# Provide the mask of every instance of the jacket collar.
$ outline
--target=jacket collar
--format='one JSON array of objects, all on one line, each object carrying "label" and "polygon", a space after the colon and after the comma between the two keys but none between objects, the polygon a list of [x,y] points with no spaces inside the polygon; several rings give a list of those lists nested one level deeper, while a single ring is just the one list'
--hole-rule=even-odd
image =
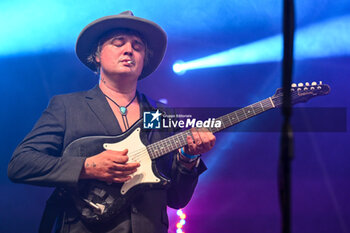
[{"label": "jacket collar", "polygon": [[86,92],[86,99],[89,106],[104,127],[108,134],[111,135],[116,135],[122,133],[121,129],[117,120],[113,112],[106,99],[106,98],[97,84],[94,88]]},{"label": "jacket collar", "polygon": [[[122,133],[120,126],[112,110],[98,84],[94,88],[87,91],[86,95],[86,99],[89,106],[106,130],[109,135],[116,135]],[[143,111],[151,111],[156,110],[155,101],[148,98],[142,93],[137,91],[136,94],[140,105],[140,109],[141,119],[143,116]]]}]

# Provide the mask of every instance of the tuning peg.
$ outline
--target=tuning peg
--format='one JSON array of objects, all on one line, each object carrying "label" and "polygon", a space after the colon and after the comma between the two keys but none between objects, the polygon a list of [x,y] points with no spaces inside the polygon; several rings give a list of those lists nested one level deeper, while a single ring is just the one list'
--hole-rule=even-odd
[{"label": "tuning peg", "polygon": [[293,84],[292,82],[291,87],[297,87],[297,86],[294,82]]},{"label": "tuning peg", "polygon": [[291,92],[294,92],[296,90],[293,88],[291,88]]},{"label": "tuning peg", "polygon": [[319,81],[319,85],[322,85],[322,81]]},{"label": "tuning peg", "polygon": [[298,83],[298,87],[303,87],[305,85],[302,83]]},{"label": "tuning peg", "polygon": [[319,90],[323,88],[321,86],[317,86],[318,91]]},{"label": "tuning peg", "polygon": [[306,91],[309,89],[306,87],[305,86],[303,90]]},{"label": "tuning peg", "polygon": [[315,87],[312,86],[310,89],[311,90],[315,90]]},{"label": "tuning peg", "polygon": [[311,83],[307,82],[306,81],[305,86],[310,86],[310,84]]},{"label": "tuning peg", "polygon": [[301,91],[302,89],[301,88],[297,88],[297,91]]},{"label": "tuning peg", "polygon": [[317,84],[317,82],[312,82],[311,84],[312,86],[316,86]]}]

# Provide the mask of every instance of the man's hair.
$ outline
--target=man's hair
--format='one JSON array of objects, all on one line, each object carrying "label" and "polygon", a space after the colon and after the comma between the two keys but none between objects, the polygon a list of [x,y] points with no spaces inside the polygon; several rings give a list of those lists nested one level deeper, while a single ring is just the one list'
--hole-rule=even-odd
[{"label": "man's hair", "polygon": [[147,42],[141,34],[136,31],[128,29],[116,29],[111,31],[104,34],[98,41],[97,45],[87,59],[88,62],[94,64],[96,68],[95,72],[98,76],[100,71],[100,66],[99,62],[96,61],[96,57],[100,57],[101,50],[104,43],[120,34],[124,34],[134,36],[136,36],[140,38],[144,44],[145,48],[145,54],[143,67],[148,64],[149,60],[152,55],[153,52],[149,49]]}]

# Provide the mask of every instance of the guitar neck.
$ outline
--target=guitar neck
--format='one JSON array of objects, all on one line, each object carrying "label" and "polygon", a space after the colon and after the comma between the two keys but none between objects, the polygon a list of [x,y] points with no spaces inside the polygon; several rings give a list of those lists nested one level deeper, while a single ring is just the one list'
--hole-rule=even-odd
[{"label": "guitar neck", "polygon": [[[248,106],[232,112],[215,119],[217,121],[221,121],[221,127],[215,128],[217,127],[207,128],[210,132],[215,133],[237,124],[243,121],[276,107],[273,100],[271,96],[268,98]],[[147,146],[147,149],[151,159],[155,159],[173,151],[187,145],[187,136],[192,134],[190,129],[189,129],[154,143]]]}]

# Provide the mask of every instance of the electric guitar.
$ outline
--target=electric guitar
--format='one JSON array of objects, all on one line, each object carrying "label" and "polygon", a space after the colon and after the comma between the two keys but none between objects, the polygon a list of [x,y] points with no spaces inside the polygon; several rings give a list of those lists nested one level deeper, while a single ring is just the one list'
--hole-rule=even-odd
[{"label": "electric guitar", "polygon": [[[89,223],[99,223],[108,221],[130,205],[133,198],[145,189],[163,187],[171,182],[166,178],[161,176],[157,170],[154,160],[175,150],[187,145],[187,136],[192,134],[190,130],[183,131],[152,144],[144,145],[140,137],[143,120],[141,119],[125,132],[116,136],[89,136],[78,139],[69,144],[63,153],[63,156],[82,155],[89,157],[98,154],[105,150],[110,150],[121,151],[127,148],[128,152],[129,161],[139,162],[140,166],[129,181],[122,183],[118,183],[108,184],[104,182],[95,180],[80,180],[77,190],[69,191],[81,216],[82,220]],[[215,119],[221,121],[221,126],[217,128],[206,128],[213,133],[214,133],[237,124],[245,120],[269,110],[281,106],[283,97],[282,89],[279,87],[274,95],[263,100]],[[305,102],[314,97],[328,94],[331,91],[329,85],[313,82],[311,84],[305,83],[293,84],[291,88],[291,99],[293,105],[301,102]]]}]

